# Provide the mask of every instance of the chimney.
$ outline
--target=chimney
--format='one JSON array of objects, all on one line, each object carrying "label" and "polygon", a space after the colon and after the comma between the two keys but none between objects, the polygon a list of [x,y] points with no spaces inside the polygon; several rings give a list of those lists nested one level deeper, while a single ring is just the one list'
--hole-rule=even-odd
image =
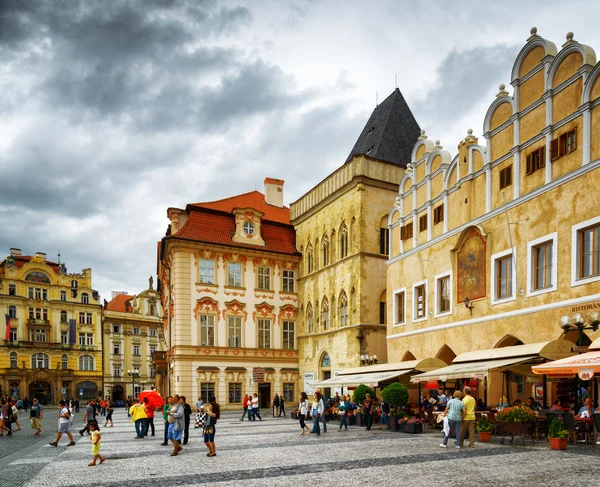
[{"label": "chimney", "polygon": [[47,258],[47,254],[43,252],[36,252],[36,257],[38,257],[44,260],[48,259]]},{"label": "chimney", "polygon": [[265,201],[267,204],[281,208],[283,208],[283,190],[284,180],[275,179],[266,177],[264,181],[265,195]]},{"label": "chimney", "polygon": [[10,256],[13,257],[17,257],[22,255],[22,253],[21,249],[15,248],[10,248]]}]

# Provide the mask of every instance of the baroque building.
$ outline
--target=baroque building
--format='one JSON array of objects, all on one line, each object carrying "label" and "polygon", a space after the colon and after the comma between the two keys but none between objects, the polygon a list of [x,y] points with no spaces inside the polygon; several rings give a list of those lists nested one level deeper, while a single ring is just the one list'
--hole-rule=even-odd
[{"label": "baroque building", "polygon": [[80,273],[68,273],[64,263],[48,261],[45,253],[38,252],[33,256],[24,256],[20,249],[12,248],[9,256],[0,263],[0,308],[6,333],[0,344],[0,386],[3,392],[18,398],[38,398],[41,404],[57,404],[62,397],[83,399],[96,398],[102,391],[101,311],[98,293],[92,289],[92,269],[85,269]]},{"label": "baroque building", "polygon": [[[290,222],[289,209],[283,205],[283,180],[265,178],[265,194],[255,191],[212,202],[188,204],[185,209],[169,208],[167,212],[170,223],[167,235],[160,241],[158,264],[159,286],[164,312],[165,335],[168,348],[167,362],[170,392],[187,395],[189,402],[201,395],[205,402],[214,394],[223,408],[240,408],[244,394],[260,393],[261,407],[268,407],[272,396],[277,392],[289,401],[295,401],[298,394],[298,352],[297,345],[298,297],[298,265],[300,258],[295,246],[295,232]],[[254,368],[260,369],[255,377]]]},{"label": "baroque building", "polygon": [[[334,379],[343,369],[354,368],[369,362],[385,362],[387,357],[386,336],[387,313],[386,308],[386,262],[389,253],[388,234],[388,212],[397,195],[398,185],[404,174],[414,144],[419,134],[419,127],[401,93],[397,88],[391,95],[375,108],[345,163],[290,206],[291,220],[296,230],[297,246],[302,255],[299,284],[300,300],[300,327],[298,337],[302,390],[312,394],[316,382]],[[331,392],[328,384],[320,385],[327,395]]]},{"label": "baroque building", "polygon": [[153,287],[153,279],[150,277],[148,289],[136,295],[116,294],[110,302],[105,302],[102,315],[103,325],[103,343],[104,385],[105,393],[114,401],[124,400],[128,396],[136,397],[143,389],[155,389],[164,394],[163,375],[158,374],[152,362],[153,354],[164,350],[164,335],[161,316],[160,297],[157,291]]},{"label": "baroque building", "polygon": [[483,118],[483,145],[470,129],[453,154],[422,133],[412,150],[410,166],[400,181],[398,197],[389,214],[391,249],[387,275],[388,323],[387,329],[388,357],[391,361],[438,358],[449,366],[413,377],[416,385],[428,381],[426,388],[434,388],[440,382],[450,389],[469,381],[479,397],[494,405],[503,396],[513,400],[533,396],[546,403],[570,391],[557,384],[539,384],[531,372],[531,364],[568,356],[575,341],[586,347],[600,335],[596,330],[579,336],[577,331],[563,331],[560,326],[561,317],[600,308],[600,200],[594,195],[600,182],[600,68],[593,49],[576,41],[571,32],[560,49],[533,31],[515,60],[511,75],[512,95],[503,84]]}]

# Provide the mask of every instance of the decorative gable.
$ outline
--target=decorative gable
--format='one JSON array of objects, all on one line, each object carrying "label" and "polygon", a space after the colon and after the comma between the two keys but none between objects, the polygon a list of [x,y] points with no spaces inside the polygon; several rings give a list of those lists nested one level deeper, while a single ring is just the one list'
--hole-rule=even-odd
[{"label": "decorative gable", "polygon": [[232,239],[234,242],[260,246],[267,246],[261,235],[261,224],[264,213],[251,208],[235,208],[233,211],[235,219],[235,233]]}]

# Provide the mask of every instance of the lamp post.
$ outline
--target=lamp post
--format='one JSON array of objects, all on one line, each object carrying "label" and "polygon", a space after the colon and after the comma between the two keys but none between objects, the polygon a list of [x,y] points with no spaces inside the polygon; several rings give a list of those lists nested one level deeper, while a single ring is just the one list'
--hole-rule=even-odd
[{"label": "lamp post", "polygon": [[135,397],[135,380],[140,376],[140,372],[139,369],[132,369],[127,371],[128,375],[133,378],[132,379],[132,397]]},{"label": "lamp post", "polygon": [[360,357],[361,365],[370,365],[377,364],[378,360],[377,356],[375,355],[361,354]]},{"label": "lamp post", "polygon": [[[565,315],[560,320],[560,325],[565,334],[571,331],[578,331],[578,339],[577,343],[578,349],[578,353],[582,353],[579,347],[583,347],[583,335],[585,330],[590,330],[597,331],[600,325],[600,311],[594,311],[587,316],[587,317],[581,313],[576,313],[572,315]],[[575,395],[575,413],[578,413],[580,406],[579,398],[581,391],[581,381],[578,374],[577,377],[577,391]]]}]

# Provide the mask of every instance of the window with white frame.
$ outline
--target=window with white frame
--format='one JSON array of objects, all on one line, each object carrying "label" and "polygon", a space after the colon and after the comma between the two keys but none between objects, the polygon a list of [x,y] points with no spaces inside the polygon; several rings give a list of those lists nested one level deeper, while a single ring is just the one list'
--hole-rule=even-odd
[{"label": "window with white frame", "polygon": [[36,308],[30,307],[29,310],[29,318],[32,320],[41,320],[48,321],[48,309],[46,308]]},{"label": "window with white frame", "polygon": [[142,391],[143,390],[141,385],[134,385],[134,397],[138,397],[139,395]]},{"label": "window with white frame", "polygon": [[413,313],[412,318],[413,322],[427,319],[427,281],[423,281],[413,285]]},{"label": "window with white frame", "polygon": [[149,368],[149,377],[154,378],[156,375],[156,371],[151,365]]},{"label": "window with white frame", "polygon": [[200,282],[206,284],[214,284],[215,280],[214,261],[212,260],[200,259]]},{"label": "window with white frame", "polygon": [[140,346],[138,345],[133,345],[133,355],[135,356],[139,356],[141,355],[140,350]]},{"label": "window with white frame", "polygon": [[140,328],[138,327],[133,327],[133,335],[140,335]]},{"label": "window with white frame", "polygon": [[81,296],[81,300],[82,304],[89,304],[89,295],[86,293],[82,293]]},{"label": "window with white frame", "polygon": [[11,304],[8,308],[10,318],[17,318],[17,310],[16,306],[12,305]]},{"label": "window with white frame", "polygon": [[572,286],[593,282],[600,280],[600,216],[572,226],[572,276],[571,282]]},{"label": "window with white frame", "polygon": [[149,336],[151,337],[155,337],[157,336],[157,332],[156,328],[150,328],[149,331]]},{"label": "window with white frame", "polygon": [[116,334],[120,334],[120,325],[113,325],[113,333]]},{"label": "window with white frame", "polygon": [[348,309],[348,300],[345,292],[343,290],[339,298],[340,319],[340,326],[343,327],[349,324],[348,320],[349,316]]},{"label": "window with white frame", "polygon": [[282,291],[285,292],[291,293],[295,292],[295,272],[292,270],[282,270]]},{"label": "window with white frame", "polygon": [[452,272],[448,272],[441,274],[435,276],[435,317],[450,314],[452,311]]},{"label": "window with white frame", "polygon": [[113,376],[118,377],[122,376],[121,375],[121,367],[119,366],[113,366]]},{"label": "window with white frame", "polygon": [[228,346],[232,348],[238,348],[242,347],[242,321],[241,317],[233,317],[229,316],[228,319]]},{"label": "window with white frame", "polygon": [[113,346],[113,354],[118,355],[122,354],[121,353],[121,344],[119,343],[114,343]]},{"label": "window with white frame", "polygon": [[257,271],[257,288],[261,290],[271,290],[271,268],[264,266],[258,266]]},{"label": "window with white frame", "polygon": [[394,300],[393,302],[394,306],[393,310],[394,314],[394,325],[402,325],[406,323],[406,317],[405,313],[406,307],[406,287],[398,290],[394,291]]},{"label": "window with white frame", "polygon": [[18,356],[17,352],[11,352],[10,355],[10,368],[18,368]]},{"label": "window with white frame", "polygon": [[68,332],[66,331],[61,331],[61,344],[66,345],[69,343],[68,340]]},{"label": "window with white frame", "polygon": [[79,345],[85,346],[83,345],[93,346],[94,342],[93,337],[93,333],[79,333]]},{"label": "window with white frame", "polygon": [[237,287],[242,287],[242,263],[227,263],[228,279],[228,286]]},{"label": "window with white frame", "polygon": [[199,318],[200,328],[200,346],[214,346],[215,342],[215,316],[211,315],[201,314]]},{"label": "window with white frame", "polygon": [[514,274],[514,269],[516,253],[514,248],[492,255],[491,259],[492,289],[491,304],[498,304],[516,299],[516,282]]},{"label": "window with white frame", "polygon": [[86,355],[84,355],[79,357],[79,370],[86,371],[90,371],[94,370],[94,360],[92,356]]},{"label": "window with white frame", "polygon": [[90,324],[89,325],[93,324],[93,314],[91,313],[86,313],[86,324]]},{"label": "window with white frame", "polygon": [[201,383],[200,388],[200,396],[203,402],[206,403],[210,402],[210,398],[215,397],[215,384],[216,383],[212,382],[207,383],[205,382],[206,383]]},{"label": "window with white frame", "polygon": [[61,310],[60,313],[60,322],[63,323],[67,323],[68,321],[68,315],[66,310]]},{"label": "window with white frame", "polygon": [[271,348],[271,319],[258,319],[257,327],[258,331],[258,348]]},{"label": "window with white frame", "polygon": [[16,327],[11,327],[9,331],[9,341],[14,342],[15,342],[18,340],[17,329]]},{"label": "window with white frame", "polygon": [[64,370],[68,369],[68,356],[67,354],[63,354],[61,357],[61,368]]},{"label": "window with white frame", "polygon": [[47,330],[45,329],[30,329],[30,341],[44,343],[48,341],[48,337]]},{"label": "window with white frame", "polygon": [[48,369],[49,367],[49,357],[47,354],[41,353],[36,353],[32,355],[32,368],[34,369],[38,368],[42,369]]},{"label": "window with white frame", "polygon": [[557,254],[558,232],[553,233],[535,240],[528,243],[527,269],[528,275],[528,296],[533,296],[557,290]]},{"label": "window with white frame", "polygon": [[238,382],[230,382],[229,385],[229,403],[241,403],[242,401],[242,383]]},{"label": "window with white frame", "polygon": [[150,357],[152,357],[152,354],[156,352],[156,346],[154,345],[150,345],[149,350]]},{"label": "window with white frame", "polygon": [[282,325],[283,337],[283,349],[288,350],[295,350],[295,322],[291,321],[283,321]]},{"label": "window with white frame", "polygon": [[61,290],[60,293],[60,300],[63,301],[67,301],[67,292],[65,290]]},{"label": "window with white frame", "polygon": [[81,324],[85,324],[86,317],[85,316],[85,312],[79,312],[78,315],[78,323]]}]

